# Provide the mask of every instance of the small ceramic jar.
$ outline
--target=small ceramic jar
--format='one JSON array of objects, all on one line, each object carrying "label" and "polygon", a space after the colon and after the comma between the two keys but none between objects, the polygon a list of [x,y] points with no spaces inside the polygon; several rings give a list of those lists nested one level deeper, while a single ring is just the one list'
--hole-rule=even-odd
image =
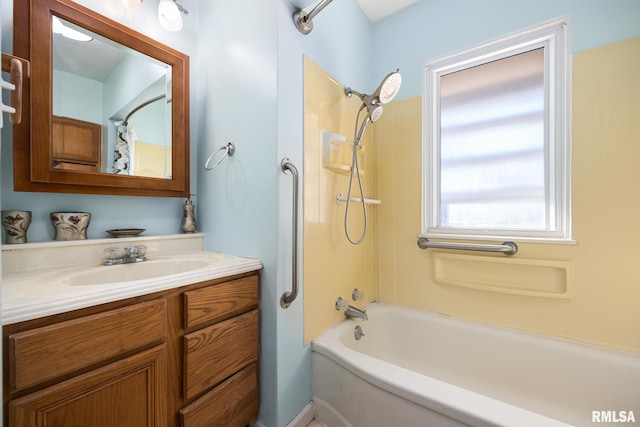
[{"label": "small ceramic jar", "polygon": [[84,212],[50,212],[50,219],[55,231],[55,240],[63,241],[68,240],[84,240],[88,238],[86,233],[90,222],[91,214]]},{"label": "small ceramic jar", "polygon": [[27,243],[27,230],[31,221],[31,211],[17,211],[7,210],[5,211],[1,211],[2,219],[1,217],[2,225],[6,232],[6,236],[5,243],[10,244],[16,244]]}]

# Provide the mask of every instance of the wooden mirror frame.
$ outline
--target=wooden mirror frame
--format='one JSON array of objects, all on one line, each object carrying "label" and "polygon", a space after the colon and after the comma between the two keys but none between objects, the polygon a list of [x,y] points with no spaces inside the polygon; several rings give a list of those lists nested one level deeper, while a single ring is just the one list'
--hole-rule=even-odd
[{"label": "wooden mirror frame", "polygon": [[[14,126],[14,190],[21,191],[148,196],[185,197],[189,195],[190,182],[189,159],[189,57],[123,25],[69,0],[22,0],[14,2],[14,54],[31,61],[31,79],[26,81],[23,90],[23,122]],[[52,115],[52,14],[172,66],[172,178],[168,179],[54,169],[51,139],[53,134]]]}]

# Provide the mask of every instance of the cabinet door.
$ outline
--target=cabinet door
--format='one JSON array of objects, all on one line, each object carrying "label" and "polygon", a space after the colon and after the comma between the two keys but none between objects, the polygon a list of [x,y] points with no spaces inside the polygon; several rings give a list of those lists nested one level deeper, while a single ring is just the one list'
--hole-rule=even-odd
[{"label": "cabinet door", "polygon": [[54,160],[62,162],[82,163],[92,165],[99,165],[100,161],[101,147],[101,128],[100,124],[92,123],[64,117],[53,116],[53,143],[52,150]]},{"label": "cabinet door", "polygon": [[153,427],[166,425],[166,368],[165,345],[161,345],[80,376],[9,402],[9,425],[24,427]]}]

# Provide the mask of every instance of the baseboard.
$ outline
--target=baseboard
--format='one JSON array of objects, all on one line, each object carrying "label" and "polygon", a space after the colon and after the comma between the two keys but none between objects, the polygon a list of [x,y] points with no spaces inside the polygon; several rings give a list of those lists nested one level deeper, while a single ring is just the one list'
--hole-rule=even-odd
[{"label": "baseboard", "polygon": [[314,418],[314,404],[311,400],[296,417],[287,424],[287,427],[306,427]]},{"label": "baseboard", "polygon": [[[306,427],[314,418],[314,403],[311,401],[304,409],[293,419],[288,423],[286,427]],[[258,418],[249,424],[249,427],[266,427]]]}]

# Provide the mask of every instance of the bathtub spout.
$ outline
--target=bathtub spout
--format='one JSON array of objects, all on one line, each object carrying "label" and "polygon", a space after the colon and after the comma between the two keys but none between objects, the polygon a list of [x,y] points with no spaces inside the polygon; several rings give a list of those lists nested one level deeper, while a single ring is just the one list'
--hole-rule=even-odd
[{"label": "bathtub spout", "polygon": [[348,318],[358,318],[364,320],[368,320],[368,316],[367,315],[366,310],[360,309],[356,307],[349,305],[349,306],[345,311],[345,316]]},{"label": "bathtub spout", "polygon": [[353,318],[358,318],[364,320],[368,320],[367,313],[366,315],[366,310],[360,309],[356,307],[351,306],[348,302],[340,297],[338,297],[336,301],[335,306],[336,310],[345,310],[345,316],[350,319]]}]

